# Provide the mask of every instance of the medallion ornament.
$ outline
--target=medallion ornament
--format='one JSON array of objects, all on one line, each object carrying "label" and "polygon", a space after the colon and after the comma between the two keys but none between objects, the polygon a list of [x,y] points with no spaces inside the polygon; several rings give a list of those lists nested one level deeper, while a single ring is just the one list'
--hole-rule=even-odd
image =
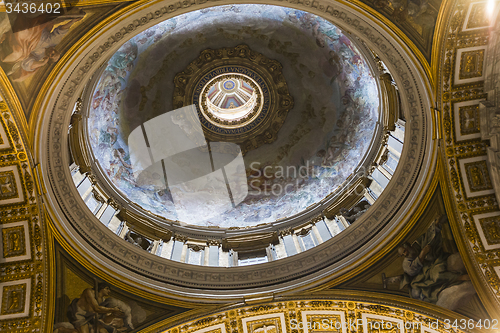
[{"label": "medallion ornament", "polygon": [[[294,104],[293,98],[289,93],[288,87],[282,72],[282,64],[250,49],[247,45],[239,45],[233,48],[206,49],[181,72],[176,75],[174,79],[175,89],[173,99],[174,108],[195,104],[205,137],[214,142],[232,142],[240,145],[243,154],[260,146],[275,141],[288,113]],[[199,119],[186,119],[188,123]],[[192,133],[193,137],[198,136],[202,133]]]}]

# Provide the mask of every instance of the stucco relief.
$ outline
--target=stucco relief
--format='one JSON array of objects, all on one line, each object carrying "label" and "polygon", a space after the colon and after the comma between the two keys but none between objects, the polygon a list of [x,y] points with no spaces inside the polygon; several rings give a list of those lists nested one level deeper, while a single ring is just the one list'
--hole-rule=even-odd
[{"label": "stucco relief", "polygon": [[[307,255],[299,255],[269,264],[265,267],[248,267],[231,270],[187,266],[150,255],[116,238],[98,221],[91,214],[81,201],[75,189],[70,186],[71,182],[68,167],[68,159],[65,148],[67,140],[66,127],[69,122],[70,111],[86,81],[102,62],[102,58],[109,57],[119,46],[119,41],[135,32],[143,30],[161,20],[182,12],[207,7],[212,3],[197,4],[192,0],[166,5],[157,3],[146,9],[136,8],[136,14],[122,21],[120,26],[108,31],[114,34],[106,39],[89,40],[88,45],[92,45],[92,50],[72,65],[68,64],[61,72],[59,79],[65,76],[58,92],[60,98],[49,103],[50,95],[43,105],[51,112],[45,116],[50,120],[50,125],[43,130],[43,147],[48,147],[42,154],[46,179],[53,186],[49,195],[59,202],[58,214],[65,214],[70,225],[58,226],[73,233],[77,230],[87,241],[89,248],[88,256],[95,258],[97,254],[89,245],[98,249],[114,262],[110,268],[116,271],[133,271],[132,279],[142,275],[164,282],[170,282],[184,287],[223,288],[260,287],[263,291],[266,285],[283,283],[290,276],[298,277],[320,270],[331,264],[330,271],[339,268],[338,261],[362,245],[388,223],[389,216],[395,214],[404,202],[403,198],[416,196],[423,183],[414,188],[415,181],[426,178],[419,171],[421,165],[425,163],[423,170],[428,170],[431,154],[429,146],[430,125],[426,116],[429,105],[424,88],[412,62],[404,57],[398,44],[384,33],[380,33],[381,28],[370,22],[365,18],[338,4],[334,7],[328,2],[312,2],[290,4],[295,7],[316,13],[332,21],[340,27],[348,30],[366,40],[366,44],[373,48],[389,66],[400,89],[408,122],[406,147],[393,181],[372,208],[373,214],[361,217],[358,226],[341,234],[334,242],[330,242],[321,247],[308,251]],[[310,281],[311,275],[304,279]]]}]

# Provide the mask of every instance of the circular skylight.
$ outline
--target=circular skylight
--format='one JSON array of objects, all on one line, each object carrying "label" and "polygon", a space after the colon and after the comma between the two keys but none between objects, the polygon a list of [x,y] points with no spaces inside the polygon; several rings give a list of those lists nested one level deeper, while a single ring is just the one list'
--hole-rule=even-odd
[{"label": "circular skylight", "polygon": [[203,88],[200,101],[200,108],[205,116],[207,112],[210,116],[207,119],[224,127],[240,127],[257,116],[261,108],[262,90],[254,80],[246,75],[235,73],[227,73],[216,77],[209,81]]}]

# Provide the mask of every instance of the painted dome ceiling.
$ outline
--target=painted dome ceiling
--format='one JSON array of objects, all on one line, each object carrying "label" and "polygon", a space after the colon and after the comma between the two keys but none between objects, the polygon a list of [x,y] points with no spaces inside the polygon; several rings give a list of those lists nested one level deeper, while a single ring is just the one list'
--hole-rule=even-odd
[{"label": "painted dome ceiling", "polygon": [[[376,82],[360,51],[338,28],[322,18],[300,10],[268,5],[233,5],[214,7],[184,14],[162,22],[142,32],[129,40],[111,57],[94,88],[87,125],[93,154],[112,184],[130,200],[150,212],[168,219],[199,226],[248,227],[293,216],[323,199],[342,185],[360,163],[371,145],[379,115],[379,96]],[[207,54],[219,56],[221,63],[198,75],[192,82],[195,99],[178,99],[186,75],[196,75],[194,64]],[[216,143],[213,139],[195,140],[194,132],[206,133],[211,127],[221,129]],[[138,155],[152,157],[141,176],[137,171]],[[176,169],[182,181],[173,181],[167,171]],[[263,63],[274,64],[265,71],[258,70]],[[247,134],[239,141],[231,139],[239,135],[229,131]],[[140,137],[146,143],[143,147],[132,139]],[[197,176],[186,182],[187,173]],[[229,60],[231,52],[244,52],[233,55],[235,60]],[[265,117],[277,117],[274,123]],[[262,59],[252,63],[252,57]],[[277,70],[280,77],[272,77]],[[239,181],[240,187],[231,186]],[[198,85],[200,94],[195,94]]]}]

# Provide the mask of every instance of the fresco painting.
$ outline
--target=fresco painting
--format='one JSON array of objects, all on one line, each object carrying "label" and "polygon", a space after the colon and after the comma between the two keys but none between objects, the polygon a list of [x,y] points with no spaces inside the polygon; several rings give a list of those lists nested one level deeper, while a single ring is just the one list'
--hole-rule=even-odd
[{"label": "fresco painting", "polygon": [[406,242],[399,246],[397,250],[399,255],[403,258],[402,269],[404,274],[384,279],[384,283],[399,283],[400,289],[407,288],[410,297],[435,304],[451,310],[455,310],[472,298],[476,293],[458,250],[448,248],[443,240],[442,230],[449,224],[445,214],[440,217],[434,219],[424,232],[411,242]]},{"label": "fresco painting", "polygon": [[435,25],[442,1],[440,0],[360,0],[383,15],[391,22],[397,26],[417,47],[430,64]]},{"label": "fresco painting", "polygon": [[[130,166],[127,138],[129,133],[144,122],[172,109],[173,77],[192,61],[192,57],[207,48],[233,47],[244,42],[252,49],[280,62],[291,93],[294,98],[295,106],[289,113],[276,141],[249,152],[244,156],[251,194],[240,205],[209,221],[181,221],[186,223],[222,227],[249,226],[272,221],[297,214],[308,206],[321,200],[343,183],[358,164],[370,145],[377,120],[379,103],[377,86],[370,69],[359,50],[337,27],[317,16],[294,9],[263,5],[230,5],[210,8],[181,15],[160,23],[130,39],[110,59],[93,94],[88,123],[88,129],[94,155],[115,186],[131,200],[150,212],[172,220],[177,220],[169,190],[160,191],[137,184]],[[279,173],[280,167],[302,169],[302,175]],[[285,188],[289,184],[289,192],[269,196],[269,189]],[[205,31],[194,36],[190,31]]]},{"label": "fresco painting", "polygon": [[101,19],[113,11],[117,7],[118,3],[114,5],[106,5],[78,7],[64,8],[61,15],[57,15],[45,13],[33,13],[23,14],[0,12],[0,66],[14,87],[22,104],[28,119],[31,112],[31,107],[37,96],[37,91],[41,88],[41,84],[64,54],[81,37]]},{"label": "fresco painting", "polygon": [[446,213],[444,202],[439,185],[433,195],[428,206],[413,228],[404,239],[383,258],[379,260],[367,271],[357,276],[340,286],[341,289],[372,291],[399,295],[434,304],[453,311],[469,316],[481,318],[482,311],[486,313],[481,304],[478,308],[478,297],[457,247]]},{"label": "fresco painting", "polygon": [[56,18],[52,18],[47,14],[41,14],[35,17],[28,17],[24,15],[20,15],[9,23],[14,22],[11,27],[0,38],[0,60],[2,63],[2,67],[6,73],[13,82],[22,82],[33,76],[35,73],[46,65],[57,62],[62,54],[55,48],[70,31],[73,25],[83,19],[86,14],[84,10],[77,10],[74,14]]},{"label": "fresco painting", "polygon": [[154,323],[186,310],[182,308],[159,304],[132,295],[96,277],[81,266],[66,254],[63,250],[59,249],[57,256],[57,294],[53,333],[103,333],[136,332]]}]

